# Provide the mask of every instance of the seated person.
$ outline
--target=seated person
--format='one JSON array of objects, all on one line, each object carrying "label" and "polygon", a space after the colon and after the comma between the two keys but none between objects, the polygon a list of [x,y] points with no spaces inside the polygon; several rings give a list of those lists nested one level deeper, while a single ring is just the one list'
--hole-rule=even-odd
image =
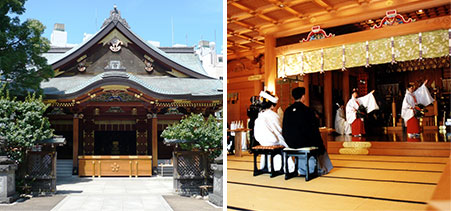
[{"label": "seated person", "polygon": [[[295,100],[295,103],[288,107],[285,111],[283,121],[282,133],[287,145],[291,148],[313,147],[317,147],[319,151],[319,174],[322,175],[328,173],[333,167],[323,143],[319,130],[319,120],[316,118],[314,110],[305,105],[305,87],[297,87],[292,90],[292,95]],[[306,172],[305,165],[305,159],[299,159],[298,168],[298,173],[304,176]],[[309,161],[309,172],[312,173],[316,165],[316,159],[312,156]]]},{"label": "seated person", "polygon": [[[254,135],[256,140],[260,145],[265,146],[284,145],[282,146],[288,147],[282,135],[281,120],[278,114],[273,110],[276,110],[276,105],[279,99],[272,95],[267,92],[262,91],[259,95],[263,98],[262,105],[262,109],[258,115],[258,117],[255,121],[254,131]],[[281,167],[280,164],[282,159],[280,155],[274,156],[274,169],[278,171]],[[260,160],[260,168],[264,168],[264,155]],[[290,162],[289,166],[294,169],[294,166],[292,162]]]}]

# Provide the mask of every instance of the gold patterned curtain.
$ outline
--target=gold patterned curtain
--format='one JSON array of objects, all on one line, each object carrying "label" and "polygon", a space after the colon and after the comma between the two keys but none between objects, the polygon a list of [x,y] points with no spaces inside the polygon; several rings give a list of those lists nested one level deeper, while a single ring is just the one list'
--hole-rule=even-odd
[{"label": "gold patterned curtain", "polygon": [[328,48],[324,49],[324,70],[332,70],[341,69],[343,66],[342,55],[343,57],[343,47],[341,46],[335,46],[337,47]]},{"label": "gold patterned curtain", "polygon": [[369,63],[372,64],[377,64],[388,63],[392,61],[391,40],[390,38],[383,38],[385,39],[380,39],[371,41],[370,40],[368,45],[369,57]]},{"label": "gold patterned curtain", "polygon": [[285,56],[278,56],[277,59],[277,75],[279,78],[284,77],[285,77],[284,67],[285,63],[284,65],[284,60]]},{"label": "gold patterned curtain", "polygon": [[410,35],[400,36],[394,37],[395,55],[395,60],[398,61],[403,61],[414,60],[419,58],[419,35],[417,34],[408,34]]},{"label": "gold patterned curtain", "polygon": [[433,58],[445,56],[449,54],[449,37],[448,30],[438,30],[434,31],[426,32],[422,33],[422,45],[423,45],[422,49],[423,53],[422,54],[424,58]]},{"label": "gold patterned curtain", "polygon": [[305,73],[312,73],[321,71],[321,50],[314,50],[316,51],[312,51],[304,52],[303,66],[304,72]]},{"label": "gold patterned curtain", "polygon": [[300,53],[298,54],[293,54],[285,56],[285,72],[286,76],[288,76],[297,75],[301,73],[301,64],[302,58],[301,60],[302,55]]},{"label": "gold patterned curtain", "polygon": [[[312,73],[321,71],[321,49],[305,52],[302,58],[302,53],[298,53],[285,56],[280,56],[277,58],[278,64],[278,71],[279,77],[301,74],[303,68],[303,73]],[[449,55],[449,34],[448,30],[436,30],[422,33],[422,58],[435,58]],[[396,61],[406,61],[418,59],[420,54],[419,49],[419,33],[394,37],[394,52]],[[386,38],[382,39],[368,41],[369,64],[377,64],[388,63],[392,61],[392,53],[391,38]],[[366,66],[366,42],[345,44],[345,67],[348,68],[362,66]],[[332,70],[341,69],[343,65],[342,56],[342,45],[323,49],[323,54],[324,70]]]},{"label": "gold patterned curtain", "polygon": [[346,68],[354,67],[363,66],[366,64],[366,46],[364,42],[359,42],[361,43],[356,43],[345,45],[345,64]]}]

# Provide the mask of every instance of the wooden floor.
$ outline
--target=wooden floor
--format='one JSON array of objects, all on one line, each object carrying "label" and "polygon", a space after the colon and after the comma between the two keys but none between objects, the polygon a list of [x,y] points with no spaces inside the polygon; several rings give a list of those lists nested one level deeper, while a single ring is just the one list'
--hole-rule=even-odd
[{"label": "wooden floor", "polygon": [[248,154],[240,158],[229,154],[227,162],[227,205],[229,210],[425,210],[427,203],[430,199],[448,159],[444,157],[419,157],[397,156],[355,155],[345,155],[333,154],[329,155],[335,168],[328,174],[308,182],[302,177],[298,177],[285,181],[283,175],[272,178],[265,174],[254,177],[253,172],[252,156]]}]

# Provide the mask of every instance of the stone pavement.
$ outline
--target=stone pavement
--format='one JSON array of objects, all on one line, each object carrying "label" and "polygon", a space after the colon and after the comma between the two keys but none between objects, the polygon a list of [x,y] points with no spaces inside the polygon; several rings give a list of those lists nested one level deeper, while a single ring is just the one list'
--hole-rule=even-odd
[{"label": "stone pavement", "polygon": [[90,178],[81,178],[73,176],[63,179],[59,179],[57,183],[57,194],[50,197],[36,197],[22,202],[18,202],[12,205],[0,205],[0,210],[26,210],[79,211],[83,210],[90,211],[105,211],[112,210],[116,211],[153,210],[172,210],[176,211],[191,210],[222,210],[222,208],[215,208],[204,200],[179,196],[173,193],[172,187],[173,183],[172,177],[152,177],[132,178],[116,177]]}]

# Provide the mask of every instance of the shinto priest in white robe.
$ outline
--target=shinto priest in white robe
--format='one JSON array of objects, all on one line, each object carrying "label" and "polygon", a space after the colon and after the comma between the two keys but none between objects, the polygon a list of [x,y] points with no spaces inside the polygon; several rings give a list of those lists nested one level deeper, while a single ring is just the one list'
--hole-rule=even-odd
[{"label": "shinto priest in white robe", "polygon": [[346,120],[344,111],[342,107],[340,106],[337,110],[335,120],[335,128],[336,132],[342,135],[352,134],[351,133],[351,129],[350,122],[349,124]]}]

